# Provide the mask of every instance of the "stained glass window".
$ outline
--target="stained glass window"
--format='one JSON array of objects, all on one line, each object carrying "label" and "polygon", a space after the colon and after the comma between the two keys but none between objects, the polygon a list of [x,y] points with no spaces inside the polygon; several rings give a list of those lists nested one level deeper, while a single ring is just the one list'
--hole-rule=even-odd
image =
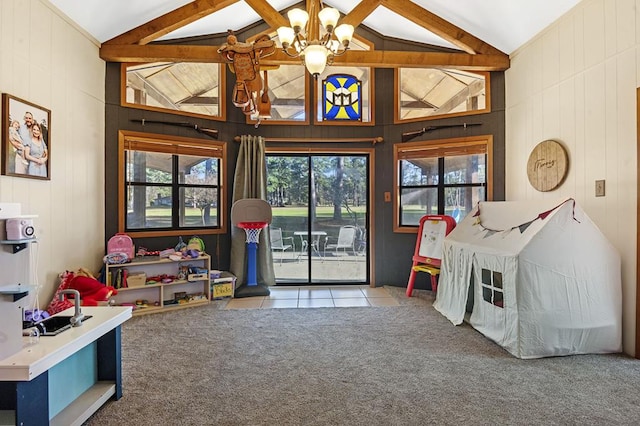
[{"label": "stained glass window", "polygon": [[362,121],[362,82],[354,76],[345,74],[332,74],[323,80],[323,86],[322,90],[323,98],[323,120],[337,120]]}]

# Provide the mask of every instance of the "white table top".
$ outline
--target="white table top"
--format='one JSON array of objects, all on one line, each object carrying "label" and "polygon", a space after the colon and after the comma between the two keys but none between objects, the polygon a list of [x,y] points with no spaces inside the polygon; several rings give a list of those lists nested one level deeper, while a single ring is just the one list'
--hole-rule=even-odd
[{"label": "white table top", "polygon": [[[321,236],[326,235],[328,234],[324,231],[312,231],[311,234],[313,236]],[[308,236],[310,232],[306,231],[296,231],[295,230],[294,235],[304,236]]]},{"label": "white table top", "polygon": [[[0,381],[28,381],[33,379],[76,352],[109,332],[129,319],[132,315],[131,307],[82,307],[82,313],[93,316],[78,327],[72,327],[55,336],[41,336],[37,343],[29,345],[29,337],[23,337],[23,349],[15,354],[0,361]],[[55,315],[73,315],[75,308],[70,308]]]}]

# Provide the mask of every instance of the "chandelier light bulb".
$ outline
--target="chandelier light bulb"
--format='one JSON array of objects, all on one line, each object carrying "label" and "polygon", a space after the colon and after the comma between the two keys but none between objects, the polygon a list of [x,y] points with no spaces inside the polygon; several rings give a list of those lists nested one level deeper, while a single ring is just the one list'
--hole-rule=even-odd
[{"label": "chandelier light bulb", "polygon": [[317,44],[313,44],[306,47],[302,53],[304,55],[303,59],[306,67],[309,72],[315,77],[321,74],[324,70],[326,66],[327,62],[327,57],[330,52],[324,46]]},{"label": "chandelier light bulb", "polygon": [[288,11],[287,15],[289,19],[291,27],[293,27],[296,34],[302,31],[305,27],[309,19],[308,13],[301,9],[295,8]]},{"label": "chandelier light bulb", "polygon": [[293,42],[295,37],[295,33],[292,27],[283,27],[278,27],[277,32],[278,38],[280,42],[285,49],[290,46]]},{"label": "chandelier light bulb", "polygon": [[354,30],[354,26],[347,24],[342,24],[335,28],[334,33],[336,37],[341,44],[346,47],[348,46],[353,36]]},{"label": "chandelier light bulb", "polygon": [[340,16],[340,12],[336,9],[331,7],[325,7],[318,13],[318,17],[321,23],[327,32],[331,33],[336,25]]}]

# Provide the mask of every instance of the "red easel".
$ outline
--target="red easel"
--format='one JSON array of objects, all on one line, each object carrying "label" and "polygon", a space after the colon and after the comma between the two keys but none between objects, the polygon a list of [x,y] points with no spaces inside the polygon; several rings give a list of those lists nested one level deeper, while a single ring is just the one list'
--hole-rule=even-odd
[{"label": "red easel", "polygon": [[407,297],[411,297],[417,272],[425,272],[430,274],[431,278],[431,288],[433,292],[437,292],[437,278],[440,272],[443,243],[444,237],[450,233],[456,226],[456,222],[453,217],[445,215],[425,215],[420,219],[412,266],[406,292]]}]

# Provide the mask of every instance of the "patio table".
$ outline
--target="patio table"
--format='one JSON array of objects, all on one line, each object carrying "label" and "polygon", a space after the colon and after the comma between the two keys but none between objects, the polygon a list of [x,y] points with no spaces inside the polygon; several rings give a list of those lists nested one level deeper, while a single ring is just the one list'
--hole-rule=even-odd
[{"label": "patio table", "polygon": [[[327,233],[323,231],[311,231],[311,245],[312,253],[314,253],[321,257],[320,251],[319,250],[320,238],[327,235]],[[298,260],[301,255],[307,251],[307,247],[309,239],[309,231],[295,231],[294,235],[299,237],[301,241],[301,252],[298,256]]]}]

